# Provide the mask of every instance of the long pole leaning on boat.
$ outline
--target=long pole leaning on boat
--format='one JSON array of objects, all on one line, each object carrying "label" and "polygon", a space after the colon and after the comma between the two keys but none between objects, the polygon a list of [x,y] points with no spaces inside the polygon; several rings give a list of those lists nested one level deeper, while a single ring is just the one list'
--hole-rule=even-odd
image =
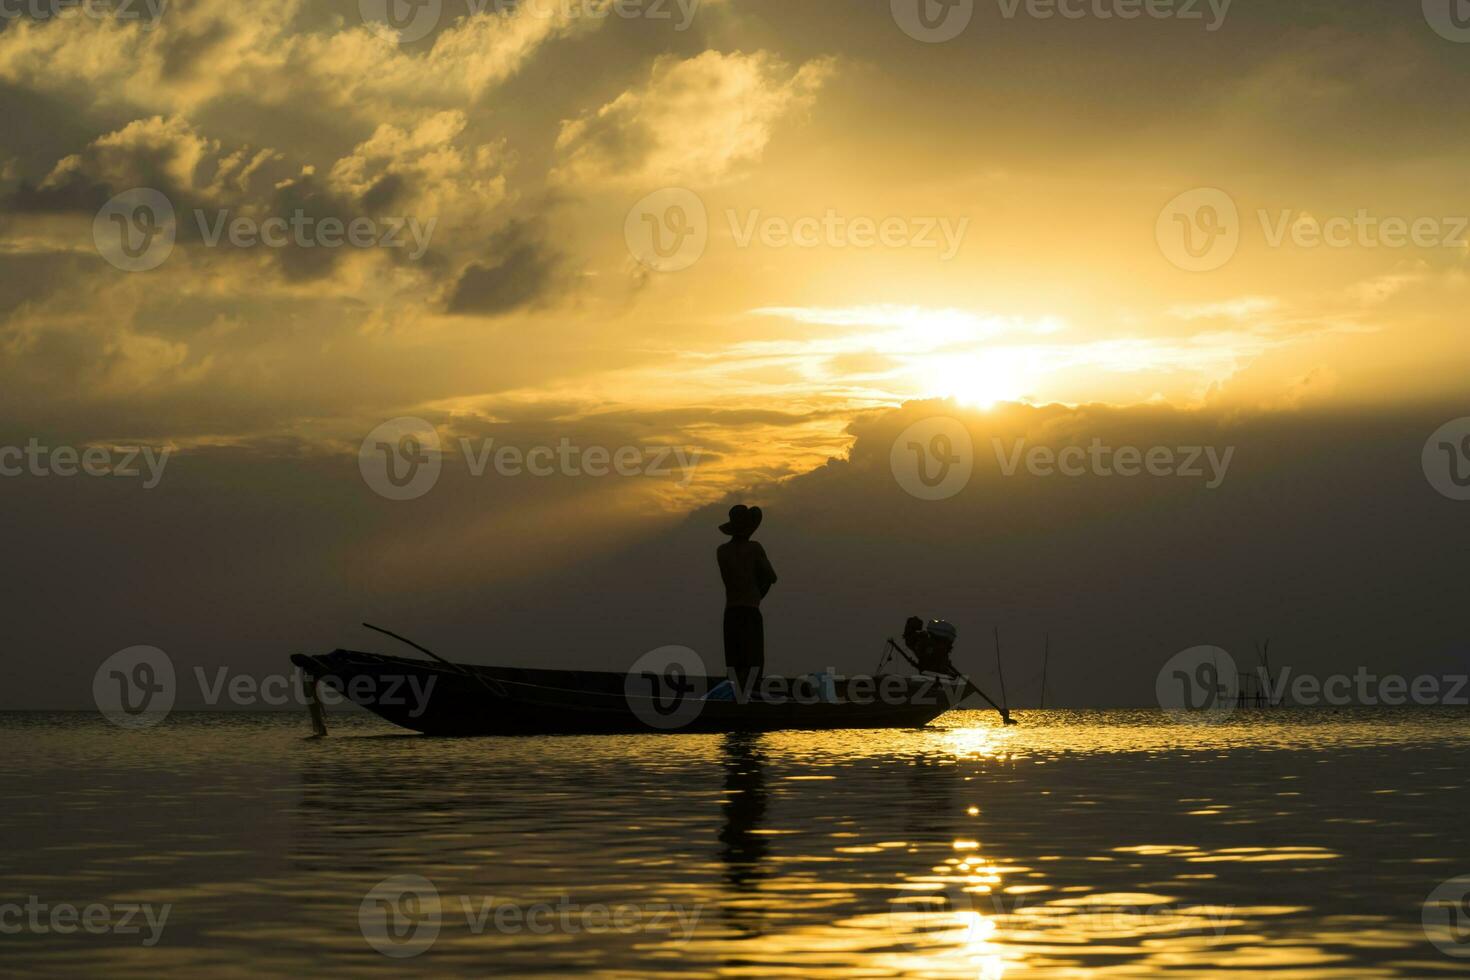
[{"label": "long pole leaning on boat", "polygon": [[363,621],[363,626],[393,638],[423,653],[457,673],[473,679],[492,693],[496,693],[492,687],[477,673],[470,670],[467,666],[453,663],[411,640],[384,628]]},{"label": "long pole leaning on boat", "polygon": [[1003,712],[1006,722],[1010,723],[1008,708],[1008,697],[1006,693],[998,628],[997,624],[994,628],[995,647],[998,677],[1001,688]]},{"label": "long pole leaning on boat", "polygon": [[[1015,725],[1019,723],[1010,716],[1007,705],[999,704],[982,690],[966,675],[956,671],[956,675],[967,683],[967,690],[971,690],[978,694],[996,710],[1000,713],[1004,725]],[[963,692],[960,697],[961,702],[966,695]]]},{"label": "long pole leaning on boat", "polygon": [[393,638],[425,654],[435,660],[455,670],[462,670],[459,666],[438,655],[409,639],[384,628],[365,622],[360,625]]},{"label": "long pole leaning on boat", "polygon": [[1043,664],[1041,680],[1041,699],[1040,708],[1044,710],[1045,708],[1047,673],[1049,658],[1049,633],[1045,634],[1044,645]]}]

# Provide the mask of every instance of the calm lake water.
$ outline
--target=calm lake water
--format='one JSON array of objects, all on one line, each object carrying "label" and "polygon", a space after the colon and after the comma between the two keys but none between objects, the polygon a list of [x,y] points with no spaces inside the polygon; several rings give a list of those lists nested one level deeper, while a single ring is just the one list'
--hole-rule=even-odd
[{"label": "calm lake water", "polygon": [[957,711],[921,731],[444,740],[399,733],[351,709],[334,711],[329,739],[310,741],[301,715],[175,715],[157,729],[127,733],[85,714],[0,714],[5,807],[0,813],[0,942],[5,974],[222,975],[390,974],[650,977],[1123,977],[1269,973],[1282,977],[1464,976],[1470,965],[1470,904],[1445,901],[1433,943],[1423,921],[1426,898],[1443,882],[1470,873],[1470,714],[1460,710],[1272,711],[1201,727],[1172,723],[1159,712],[1021,712],[1022,726],[1002,730],[991,715]]}]

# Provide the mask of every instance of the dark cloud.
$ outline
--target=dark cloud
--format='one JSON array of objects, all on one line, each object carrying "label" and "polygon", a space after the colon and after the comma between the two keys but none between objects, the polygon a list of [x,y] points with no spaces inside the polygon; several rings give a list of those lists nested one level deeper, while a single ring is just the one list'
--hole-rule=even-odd
[{"label": "dark cloud", "polygon": [[109,185],[80,172],[72,172],[60,181],[44,187],[29,179],[22,179],[18,186],[4,201],[5,212],[20,214],[95,213],[116,193]]},{"label": "dark cloud", "polygon": [[226,42],[234,36],[235,30],[226,20],[210,20],[192,31],[177,30],[164,35],[162,41],[162,75],[164,79],[172,81],[206,70]]},{"label": "dark cloud", "polygon": [[527,222],[515,221],[493,236],[483,261],[474,262],[465,268],[451,290],[447,304],[447,312],[455,314],[500,315],[523,307],[541,304],[560,283],[561,258]]},{"label": "dark cloud", "polygon": [[406,196],[407,186],[401,174],[391,173],[383,175],[361,198],[360,203],[363,210],[369,214],[380,214]]},{"label": "dark cloud", "polygon": [[[323,219],[333,218],[345,224],[355,215],[350,203],[329,191],[313,176],[307,175],[280,188],[273,205],[274,215],[290,222],[299,215],[318,225]],[[308,247],[298,242],[295,236],[288,236],[288,245],[272,250],[283,276],[290,281],[304,281],[322,278],[330,274],[342,253],[342,248]]]},{"label": "dark cloud", "polygon": [[9,315],[17,311],[25,304],[36,302],[61,289],[74,289],[86,273],[86,267],[93,264],[87,257],[69,253],[51,253],[47,254],[16,254],[0,256],[0,336],[4,335]]},{"label": "dark cloud", "polygon": [[[0,141],[5,146],[0,158],[14,157],[22,174],[46,173],[58,158],[84,148],[98,133],[96,124],[88,120],[82,110],[57,93],[24,89],[6,81],[0,81]],[[0,18],[0,25],[8,23]]]},{"label": "dark cloud", "polygon": [[845,417],[851,413],[823,412],[804,413],[757,409],[717,409],[694,406],[686,408],[658,410],[609,412],[592,415],[588,419],[658,426],[716,425],[741,427],[748,426],[796,426],[836,416]]}]

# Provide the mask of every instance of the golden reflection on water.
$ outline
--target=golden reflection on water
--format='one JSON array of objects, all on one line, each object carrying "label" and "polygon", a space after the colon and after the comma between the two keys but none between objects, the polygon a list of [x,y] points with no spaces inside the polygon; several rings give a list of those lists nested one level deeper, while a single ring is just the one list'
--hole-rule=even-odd
[{"label": "golden reflection on water", "polygon": [[[0,822],[8,847],[0,858],[6,892],[61,900],[172,903],[167,940],[147,950],[111,937],[5,936],[7,968],[125,975],[459,973],[704,977],[1116,977],[1209,975],[1222,967],[1300,978],[1455,975],[1457,965],[1425,941],[1418,904],[1437,883],[1464,870],[1467,740],[1462,718],[1354,721],[1336,715],[1190,729],[1140,714],[1025,713],[1021,727],[1004,728],[968,711],[921,731],[713,736],[445,740],[400,736],[359,716],[334,717],[332,738],[305,743],[299,718],[174,719],[157,731],[127,735],[75,723],[7,725],[6,785],[17,790]],[[660,930],[522,932],[476,929],[458,910],[492,903],[556,903],[679,907],[699,913],[686,936]],[[357,908],[373,885],[394,874],[420,874],[436,884],[447,919],[429,951],[392,962],[365,945]]]}]

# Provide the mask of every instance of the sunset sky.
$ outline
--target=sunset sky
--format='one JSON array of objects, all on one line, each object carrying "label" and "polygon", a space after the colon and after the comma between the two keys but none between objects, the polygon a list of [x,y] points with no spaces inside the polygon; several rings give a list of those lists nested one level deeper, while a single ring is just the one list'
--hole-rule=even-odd
[{"label": "sunset sky", "polygon": [[[445,3],[399,37],[350,2],[172,0],[156,15],[0,20],[0,445],[165,446],[173,454],[159,487],[87,477],[0,479],[15,551],[9,593],[25,613],[12,641],[27,651],[57,650],[55,682],[33,659],[0,669],[55,690],[54,705],[82,699],[96,661],[129,643],[153,643],[186,662],[281,670],[290,650],[370,643],[352,630],[376,614],[478,661],[624,667],[645,646],[681,641],[719,658],[713,516],[735,496],[769,505],[765,539],[783,576],[769,628],[776,669],[814,668],[825,643],[869,653],[912,612],[944,613],[980,637],[997,620],[1129,660],[1139,677],[1097,695],[1123,704],[1145,701],[1154,664],[1195,641],[1239,645],[1274,629],[1321,658],[1352,637],[1377,654],[1398,643],[1432,666],[1463,646],[1453,589],[1468,507],[1435,494],[1418,467],[1425,438],[1466,410],[1470,239],[1465,153],[1470,44],[1419,4],[1241,0],[1201,17],[1100,16],[1118,4],[1071,4],[1081,17],[1038,17],[1008,3],[976,2],[968,26],[941,44],[910,37],[901,0],[663,0],[610,9],[600,2]],[[1083,497],[1067,481],[1003,480],[988,459],[990,437],[1063,438],[1236,445],[1235,479],[1210,492],[1147,481]],[[692,477],[473,477],[453,448],[461,438],[519,446],[673,447],[700,456]],[[907,424],[939,413],[969,426],[987,473],[954,501],[914,501],[888,473],[891,442]],[[427,420],[449,449],[441,485],[415,501],[383,501],[358,474],[359,446],[380,422],[404,416]],[[220,215],[259,221],[294,213],[428,229],[424,247],[272,247],[208,239]],[[109,200],[140,187],[161,193],[176,214],[176,243],[156,269],[125,271],[98,248]],[[1178,236],[1205,230],[1224,200],[1228,253],[1191,257]],[[643,248],[651,228],[704,245],[663,262]],[[476,649],[487,634],[518,639],[507,649]]]}]

